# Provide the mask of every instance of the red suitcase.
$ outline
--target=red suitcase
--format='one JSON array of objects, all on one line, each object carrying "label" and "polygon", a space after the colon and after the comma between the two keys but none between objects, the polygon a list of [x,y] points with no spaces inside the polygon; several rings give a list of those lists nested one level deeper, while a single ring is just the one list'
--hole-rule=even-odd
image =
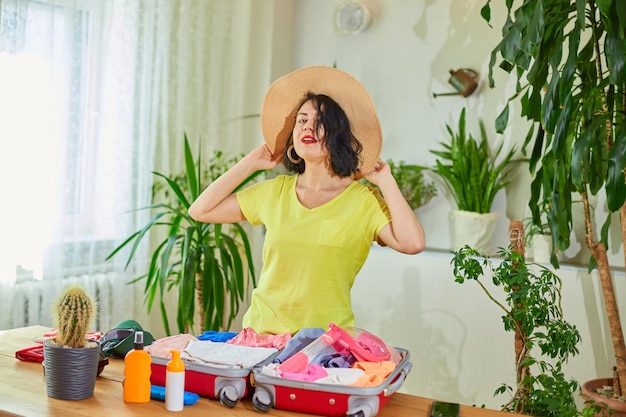
[{"label": "red suitcase", "polygon": [[403,357],[392,373],[385,379],[384,383],[376,387],[358,387],[334,384],[327,384],[297,381],[261,373],[261,366],[254,367],[251,376],[251,382],[254,389],[252,400],[253,405],[258,411],[266,412],[272,408],[310,414],[314,414],[332,417],[346,416],[351,417],[375,417],[389,399],[402,385],[412,367],[409,352],[403,349],[396,348]]},{"label": "red suitcase", "polygon": [[[201,396],[220,401],[224,405],[233,408],[239,400],[247,396],[251,391],[251,368],[216,366],[190,361],[183,359],[185,366],[185,391],[197,394]],[[151,385],[166,386],[166,368],[170,358],[151,356],[152,360],[151,367]],[[266,360],[260,362],[258,366],[264,365],[272,361],[277,354],[270,355]]]},{"label": "red suitcase", "polygon": [[[250,382],[251,369],[213,367],[202,364],[190,362],[185,362],[185,391],[195,393],[201,396],[213,399],[219,399],[221,403],[229,407],[234,407],[238,401],[248,395],[251,387]],[[166,380],[166,365],[170,358],[165,358],[152,356],[151,373],[151,384],[161,386],[165,386]]]}]

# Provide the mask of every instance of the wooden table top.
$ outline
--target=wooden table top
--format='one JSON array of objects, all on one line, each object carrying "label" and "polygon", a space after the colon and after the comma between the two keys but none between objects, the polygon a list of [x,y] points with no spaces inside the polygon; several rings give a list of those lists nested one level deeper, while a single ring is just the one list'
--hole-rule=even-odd
[{"label": "wooden table top", "polygon": [[[32,344],[33,338],[40,336],[50,329],[42,326],[31,326],[23,328],[0,331],[0,415],[51,416],[115,417],[144,415],[169,416],[173,414],[165,410],[164,402],[153,400],[147,403],[138,404],[124,403],[122,387],[124,364],[122,359],[112,359],[97,380],[93,397],[85,400],[74,401],[68,400],[58,400],[47,396],[46,384],[41,363],[19,361],[15,356],[15,351]],[[204,416],[260,417],[264,415],[282,417],[307,416],[296,412],[273,409],[263,414],[254,408],[249,398],[241,401],[233,408],[229,408],[216,400],[201,398],[195,405],[185,406],[183,411],[176,413],[181,416]],[[433,400],[427,398],[400,393],[395,393],[377,415],[381,417],[427,417]],[[514,417],[515,414],[461,405],[460,417]]]}]

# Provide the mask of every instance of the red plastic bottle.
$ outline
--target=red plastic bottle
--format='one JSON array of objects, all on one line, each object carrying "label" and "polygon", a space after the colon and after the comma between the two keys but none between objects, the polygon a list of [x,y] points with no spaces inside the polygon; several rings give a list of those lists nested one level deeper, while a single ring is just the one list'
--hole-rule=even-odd
[{"label": "red plastic bottle", "polygon": [[125,402],[138,403],[150,402],[150,394],[151,384],[150,380],[151,374],[151,355],[143,349],[143,331],[135,331],[134,348],[127,353],[125,357],[125,363],[123,387],[123,398]]}]

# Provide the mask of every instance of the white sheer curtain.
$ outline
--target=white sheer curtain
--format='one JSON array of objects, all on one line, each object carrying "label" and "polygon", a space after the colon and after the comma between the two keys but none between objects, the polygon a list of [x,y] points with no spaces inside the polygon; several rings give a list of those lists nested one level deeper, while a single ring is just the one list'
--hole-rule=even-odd
[{"label": "white sheer curtain", "polygon": [[[3,246],[0,250],[0,329],[36,324],[50,325],[49,304],[67,282],[80,282],[102,300],[97,330],[106,330],[123,319],[147,320],[140,287],[126,284],[146,268],[143,261],[123,273],[124,255],[105,262],[106,255],[147,220],[149,213],[130,210],[150,204],[153,170],[172,174],[182,167],[182,139],[185,131],[194,143],[201,137],[207,152],[217,148],[230,152],[243,152],[260,139],[233,140],[245,136],[246,122],[232,122],[239,116],[258,110],[262,96],[246,94],[247,87],[256,92],[265,89],[267,69],[254,78],[246,74],[249,44],[263,44],[272,34],[262,27],[255,33],[250,21],[264,13],[253,0],[238,1],[180,0],[155,1],[151,0],[0,0],[0,176],[3,186],[0,214],[3,224]],[[269,68],[269,53],[265,62],[257,62],[259,68]],[[143,246],[146,258],[150,248]]]}]

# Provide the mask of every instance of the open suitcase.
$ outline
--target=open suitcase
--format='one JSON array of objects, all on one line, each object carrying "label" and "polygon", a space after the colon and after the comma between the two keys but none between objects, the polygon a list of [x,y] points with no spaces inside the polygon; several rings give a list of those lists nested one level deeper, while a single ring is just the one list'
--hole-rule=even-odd
[{"label": "open suitcase", "polygon": [[332,417],[346,416],[351,417],[375,417],[393,394],[400,388],[411,369],[410,355],[407,350],[396,348],[402,354],[402,360],[380,386],[372,387],[358,387],[343,385],[299,381],[263,374],[260,366],[254,367],[250,378],[254,391],[252,399],[252,403],[255,409],[262,412],[266,412],[273,408],[310,414],[314,414]]}]

